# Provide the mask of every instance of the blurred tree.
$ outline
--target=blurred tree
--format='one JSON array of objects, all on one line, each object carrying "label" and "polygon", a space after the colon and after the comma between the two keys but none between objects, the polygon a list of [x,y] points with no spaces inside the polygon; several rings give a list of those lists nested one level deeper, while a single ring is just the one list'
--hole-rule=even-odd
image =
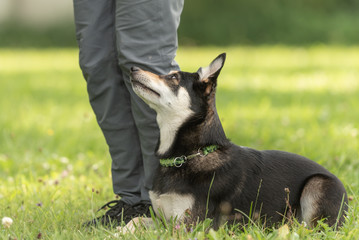
[{"label": "blurred tree", "polygon": [[[245,44],[249,45],[268,44],[279,44],[302,45],[322,43],[327,44],[359,44],[359,0],[228,0],[220,1],[216,0],[190,0],[185,2],[185,7],[182,14],[179,35],[180,45],[228,45]],[[0,18],[0,47],[61,47],[76,46],[72,13],[72,1],[46,0],[0,0],[0,15],[7,8],[5,17]]]},{"label": "blurred tree", "polygon": [[179,38],[183,44],[214,45],[241,44],[305,44],[322,43],[345,44],[359,44],[359,33],[357,29],[359,25],[359,1],[355,0],[294,0],[290,1],[286,0],[229,0],[223,1],[209,0],[198,0],[194,1],[187,1],[182,16]]}]

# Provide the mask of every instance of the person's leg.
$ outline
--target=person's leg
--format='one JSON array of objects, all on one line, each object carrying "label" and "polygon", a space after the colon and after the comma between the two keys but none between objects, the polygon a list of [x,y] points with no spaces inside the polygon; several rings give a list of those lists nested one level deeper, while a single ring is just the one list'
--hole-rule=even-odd
[{"label": "person's leg", "polygon": [[74,0],[74,8],[77,38],[80,50],[80,65],[87,83],[87,88],[91,105],[108,144],[112,160],[112,170],[113,188],[115,193],[121,196],[121,200],[129,204],[135,204],[141,200],[141,179],[143,174],[141,169],[143,169],[141,151],[137,128],[132,115],[130,95],[123,80],[123,74],[118,65],[118,57],[115,40],[115,0],[105,0],[97,1],[93,0],[83,1]]},{"label": "person's leg", "polygon": [[159,132],[155,119],[155,112],[148,107],[133,91],[131,85],[129,77],[129,69],[133,66],[138,66],[142,68],[158,74],[163,74],[167,73],[171,70],[180,70],[177,64],[174,60],[178,44],[177,41],[177,29],[179,25],[180,17],[183,7],[183,0],[116,0],[116,32],[117,48],[119,56],[119,64],[122,70],[126,87],[131,95],[131,103],[132,113],[139,133],[144,169],[141,187],[141,197],[142,201],[149,201],[148,191],[152,188],[152,183],[155,171],[158,166],[159,162],[155,155],[155,148],[158,142]]}]

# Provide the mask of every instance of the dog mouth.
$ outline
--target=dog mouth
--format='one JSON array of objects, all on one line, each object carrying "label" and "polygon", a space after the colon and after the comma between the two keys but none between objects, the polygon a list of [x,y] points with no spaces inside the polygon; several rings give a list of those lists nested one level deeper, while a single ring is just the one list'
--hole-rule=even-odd
[{"label": "dog mouth", "polygon": [[144,84],[136,80],[132,79],[131,81],[133,86],[136,88],[139,88],[147,92],[149,92],[157,96],[158,97],[162,96],[157,92],[154,90],[150,88]]}]

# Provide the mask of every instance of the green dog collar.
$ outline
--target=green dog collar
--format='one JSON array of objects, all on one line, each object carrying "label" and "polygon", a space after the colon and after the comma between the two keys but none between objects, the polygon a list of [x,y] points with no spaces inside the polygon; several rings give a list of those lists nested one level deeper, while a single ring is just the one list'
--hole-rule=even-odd
[{"label": "green dog collar", "polygon": [[[198,149],[198,152],[195,154],[190,155],[164,159],[160,159],[160,165],[164,166],[165,167],[173,167],[173,166],[177,167],[181,167],[186,161],[195,157],[199,156],[203,157],[215,151],[220,147],[216,145],[211,145],[209,146],[201,148],[203,149]],[[202,150],[202,154],[201,152]]]}]

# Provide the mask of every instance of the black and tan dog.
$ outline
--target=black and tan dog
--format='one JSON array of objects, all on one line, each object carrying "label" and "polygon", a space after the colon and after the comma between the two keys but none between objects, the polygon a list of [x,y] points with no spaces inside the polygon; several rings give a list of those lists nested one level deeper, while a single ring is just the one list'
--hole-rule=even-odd
[{"label": "black and tan dog", "polygon": [[188,224],[208,217],[213,219],[214,226],[218,227],[224,220],[230,223],[237,222],[247,222],[249,217],[259,219],[268,224],[281,222],[285,218],[295,216],[299,222],[304,222],[311,226],[315,225],[317,220],[324,218],[330,226],[338,226],[344,222],[344,213],[347,208],[347,194],[340,180],[320,165],[304,157],[291,153],[272,150],[259,151],[254,149],[235,145],[227,139],[216,110],[215,97],[217,79],[225,60],[225,54],[220,54],[208,67],[200,68],[196,73],[176,72],[159,76],[136,67],[131,68],[131,76],[133,89],[147,104],[157,112],[157,120],[160,130],[160,137],[157,153],[160,159],[161,164],[156,175],[150,196],[155,213],[161,212],[167,219],[174,218],[180,219]]}]

